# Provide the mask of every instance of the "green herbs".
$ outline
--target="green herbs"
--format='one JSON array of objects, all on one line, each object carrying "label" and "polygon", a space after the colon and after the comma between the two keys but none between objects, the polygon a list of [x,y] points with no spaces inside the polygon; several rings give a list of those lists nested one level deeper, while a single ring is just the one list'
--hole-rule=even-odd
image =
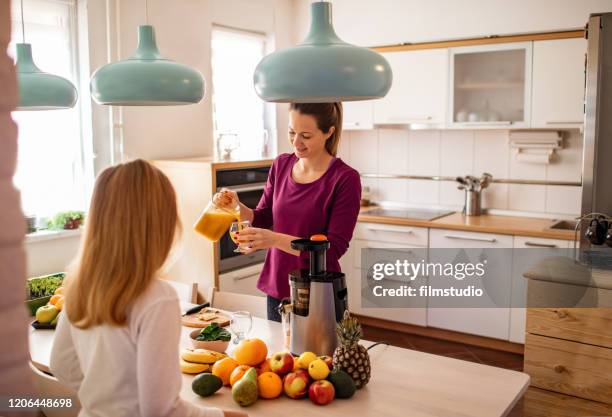
[{"label": "green herbs", "polygon": [[58,213],[49,221],[49,228],[57,230],[68,229],[78,229],[84,221],[85,216],[82,211],[67,211]]},{"label": "green herbs", "polygon": [[224,341],[228,341],[231,339],[231,335],[228,331],[221,327],[216,323],[212,323],[205,328],[204,327],[195,339],[199,341],[218,341],[216,340]]},{"label": "green herbs", "polygon": [[39,277],[31,278],[27,280],[27,299],[29,300],[52,295],[57,288],[61,286],[65,275],[63,272]]}]

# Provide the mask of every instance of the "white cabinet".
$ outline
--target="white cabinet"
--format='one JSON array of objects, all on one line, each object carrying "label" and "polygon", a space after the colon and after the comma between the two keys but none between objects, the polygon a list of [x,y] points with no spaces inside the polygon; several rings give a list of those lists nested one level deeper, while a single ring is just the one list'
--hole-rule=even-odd
[{"label": "white cabinet", "polygon": [[583,105],[584,99],[586,39],[570,39],[539,41],[533,42],[533,74],[531,126],[535,128],[557,128],[580,127],[583,122]]},{"label": "white cabinet", "polygon": [[393,84],[386,97],[374,102],[374,124],[411,124],[422,125],[426,127],[437,128],[444,126],[448,93],[448,49],[433,49],[425,50],[388,53],[384,54],[393,71]]},{"label": "white cabinet", "polygon": [[[514,256],[512,268],[512,285],[511,294],[513,306],[522,306],[526,305],[527,293],[527,280],[523,277],[523,273],[537,262],[541,258],[547,256],[546,248],[550,250],[550,256],[559,255],[555,250],[564,249],[568,249],[573,247],[573,241],[553,239],[514,236]],[[525,340],[525,331],[526,309],[519,307],[512,307],[510,313],[510,320],[509,341],[523,344]],[[529,249],[539,249],[529,251]]]},{"label": "white cabinet", "polygon": [[262,263],[222,274],[219,275],[219,290],[221,291],[251,295],[262,296],[266,295],[256,287],[257,282],[261,271],[263,267],[263,263]]},{"label": "white cabinet", "polygon": [[[495,265],[495,271],[502,275],[495,278],[495,291],[498,296],[496,304],[491,299],[488,307],[478,308],[469,307],[457,308],[444,307],[444,301],[429,299],[427,313],[427,322],[428,326],[506,340],[509,338],[509,307],[498,307],[501,297],[506,296],[505,305],[509,305],[511,282],[511,268],[512,260],[509,252],[503,251],[490,251],[485,255],[481,249],[498,248],[512,248],[513,242],[512,236],[504,235],[458,231],[439,229],[430,229],[430,241],[429,262],[449,262],[453,255],[447,250],[442,252],[439,248],[456,249],[457,256],[467,256],[472,263],[479,263],[486,257],[488,265]],[[465,252],[461,253],[462,248],[476,249],[476,251]]]},{"label": "white cabinet", "polygon": [[373,111],[373,101],[365,101],[343,102],[343,130],[366,130],[374,128]]},{"label": "white cabinet", "polygon": [[450,48],[450,69],[449,73],[450,93],[447,127],[475,129],[482,128],[518,128],[529,127],[530,123],[532,58],[532,42],[518,42],[514,43]]}]

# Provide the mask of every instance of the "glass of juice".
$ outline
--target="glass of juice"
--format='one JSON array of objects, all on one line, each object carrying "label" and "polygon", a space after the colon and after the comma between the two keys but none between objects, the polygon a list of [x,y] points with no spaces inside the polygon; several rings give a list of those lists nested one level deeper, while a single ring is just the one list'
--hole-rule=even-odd
[{"label": "glass of juice", "polygon": [[212,201],[211,201],[204,210],[194,225],[194,230],[205,237],[214,242],[219,241],[234,221],[240,220],[240,210],[238,205],[233,208],[220,207]]},{"label": "glass of juice", "polygon": [[247,220],[243,221],[233,222],[230,227],[229,233],[232,240],[238,247],[233,251],[236,253],[242,253],[248,249],[248,243],[244,242],[239,242],[238,238],[239,236],[239,232],[246,228],[250,227],[250,222]]}]

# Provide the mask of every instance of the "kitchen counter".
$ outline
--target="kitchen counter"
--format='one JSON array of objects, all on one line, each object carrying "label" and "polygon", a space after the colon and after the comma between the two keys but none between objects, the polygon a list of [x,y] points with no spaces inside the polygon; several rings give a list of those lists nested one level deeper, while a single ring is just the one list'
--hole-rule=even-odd
[{"label": "kitchen counter", "polygon": [[555,220],[537,218],[494,215],[466,216],[458,212],[433,220],[419,220],[406,218],[368,215],[368,211],[373,208],[367,207],[361,210],[358,221],[365,222],[421,227],[442,229],[459,230],[471,232],[480,232],[557,239],[573,241],[574,237],[574,231],[549,229]]},{"label": "kitchen counter", "polygon": [[174,166],[172,167],[200,166],[204,163],[210,165],[213,170],[232,169],[248,167],[250,168],[257,167],[264,167],[271,166],[274,159],[274,157],[253,157],[249,158],[243,157],[233,157],[229,159],[218,158],[211,156],[206,156],[202,157],[196,157],[177,159],[159,160],[155,160],[154,163],[159,166]]},{"label": "kitchen counter", "polygon": [[[294,400],[284,396],[274,400],[259,399],[253,406],[242,408],[233,402],[229,388],[222,388],[218,393],[206,398],[198,397],[191,389],[192,375],[183,375],[181,397],[190,402],[204,406],[215,406],[247,412],[252,417],[285,417],[289,415],[314,417],[379,416],[445,417],[453,415],[467,417],[499,417],[507,415],[526,390],[530,380],[528,374],[392,346],[379,345],[370,350],[372,374],[369,384],[347,400],[338,399],[324,407],[314,405],[308,399]],[[48,371],[49,357],[54,334],[52,330],[30,330],[30,346],[32,361],[40,369]],[[267,343],[270,353],[284,350],[282,343],[282,329],[280,323],[254,317],[250,337],[259,337]],[[180,343],[181,347],[190,346],[189,335],[192,328],[183,327]],[[227,353],[236,347],[231,343]],[[372,345],[367,341],[361,341],[366,346]]]}]

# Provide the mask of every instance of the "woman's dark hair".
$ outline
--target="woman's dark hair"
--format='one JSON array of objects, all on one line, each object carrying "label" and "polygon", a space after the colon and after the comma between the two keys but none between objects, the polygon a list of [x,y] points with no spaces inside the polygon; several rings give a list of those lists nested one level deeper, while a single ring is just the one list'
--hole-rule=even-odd
[{"label": "woman's dark hair", "polygon": [[342,130],[343,107],[341,102],[333,103],[291,103],[290,110],[295,110],[304,115],[310,115],[314,117],[320,130],[325,133],[329,132],[331,127],[334,126],[334,133],[326,140],[325,148],[331,156],[336,156]]}]

